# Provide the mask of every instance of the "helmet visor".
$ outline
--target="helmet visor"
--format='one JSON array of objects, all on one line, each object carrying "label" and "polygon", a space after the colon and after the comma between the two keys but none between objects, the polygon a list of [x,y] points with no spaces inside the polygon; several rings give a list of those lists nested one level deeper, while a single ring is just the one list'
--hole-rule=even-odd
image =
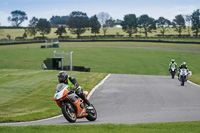
[{"label": "helmet visor", "polygon": [[59,84],[60,83],[64,83],[64,77],[58,77]]}]

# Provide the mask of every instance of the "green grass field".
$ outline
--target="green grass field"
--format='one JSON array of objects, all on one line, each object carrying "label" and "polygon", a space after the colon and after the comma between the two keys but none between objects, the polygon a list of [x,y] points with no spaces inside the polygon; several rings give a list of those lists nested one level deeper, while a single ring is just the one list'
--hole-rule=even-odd
[{"label": "green grass field", "polygon": [[24,69],[41,70],[41,66],[43,61],[48,57],[52,57],[54,50],[60,51],[64,51],[68,52],[73,51],[73,66],[85,66],[90,67],[92,72],[109,73],[134,74],[157,75],[168,75],[168,65],[171,59],[175,59],[179,66],[183,61],[187,62],[188,68],[192,71],[194,75],[200,74],[199,63],[199,57],[200,45],[196,44],[181,44],[165,43],[131,42],[64,42],[60,44],[60,48],[41,49],[40,46],[45,44],[35,44],[17,45],[1,46],[0,55],[0,59],[1,63],[0,65],[0,69]]},{"label": "green grass field", "polygon": [[[45,44],[4,45],[0,47],[0,122],[27,121],[50,117],[61,114],[61,112],[59,108],[53,100],[53,96],[58,82],[57,79],[57,75],[58,71],[48,70],[42,70],[41,67],[43,61],[48,57],[53,57],[53,50],[69,52],[69,51],[73,51],[73,66],[86,66],[91,68],[91,73],[83,72],[69,72],[70,75],[76,77],[79,82],[84,89],[90,91],[101,79],[105,77],[107,73],[126,74],[160,75],[169,75],[168,70],[168,64],[173,57],[180,66],[181,62],[186,61],[189,69],[192,71],[193,75],[188,79],[196,83],[200,84],[200,45],[196,44],[151,43],[145,42],[64,42],[60,44],[60,48],[55,48],[41,49],[40,46]],[[196,132],[200,130],[198,126],[199,122],[187,122],[183,123],[148,124],[130,125],[92,125],[93,129],[103,132],[133,132],[131,131],[140,132],[146,132],[150,131],[155,132],[183,132],[192,131]],[[32,131],[50,132],[54,131],[58,128],[70,129],[69,131],[79,132],[81,128],[84,130],[91,127],[89,126],[79,126],[39,126],[17,127],[0,127],[1,132],[10,132],[14,131],[19,132],[34,132]],[[61,132],[65,130],[57,130]],[[115,128],[119,126],[121,128]]]},{"label": "green grass field", "polygon": [[[52,117],[52,116],[59,115],[61,112],[60,108],[56,104],[54,100],[53,102],[53,98],[58,82],[57,75],[59,71],[47,70],[38,70],[16,69],[0,69],[0,109],[1,107],[0,114],[0,122],[24,121],[36,120],[37,119]],[[69,72],[69,75],[76,77],[79,83],[85,90],[89,91],[107,74],[103,73],[93,73]]]},{"label": "green grass field", "polygon": [[141,124],[133,124],[129,125],[119,124],[112,124],[92,125],[59,125],[39,126],[35,126],[15,127],[0,127],[0,129],[1,133],[8,133],[12,132],[19,133],[53,133],[57,132],[62,133],[70,133],[74,132],[77,133],[199,133],[200,131],[200,125],[199,127],[200,122],[178,122],[176,123],[161,123]]}]

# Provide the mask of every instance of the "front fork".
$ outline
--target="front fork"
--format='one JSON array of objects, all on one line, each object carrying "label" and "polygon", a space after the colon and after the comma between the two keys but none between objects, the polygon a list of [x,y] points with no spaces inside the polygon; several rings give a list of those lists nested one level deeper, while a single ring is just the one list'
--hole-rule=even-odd
[{"label": "front fork", "polygon": [[67,107],[71,113],[72,111],[74,114],[75,111],[72,105],[68,102],[62,102],[62,105],[66,105],[66,109]]},{"label": "front fork", "polygon": [[180,81],[185,82],[187,81],[187,76],[180,76]]}]

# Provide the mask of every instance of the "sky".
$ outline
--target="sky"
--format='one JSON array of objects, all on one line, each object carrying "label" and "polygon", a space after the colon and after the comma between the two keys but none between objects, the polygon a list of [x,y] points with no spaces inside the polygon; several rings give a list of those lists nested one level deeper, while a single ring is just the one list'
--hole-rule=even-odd
[{"label": "sky", "polygon": [[175,16],[180,14],[185,15],[192,14],[195,10],[200,9],[200,0],[0,0],[0,26],[11,26],[11,23],[7,19],[11,14],[12,11],[19,10],[23,11],[27,14],[28,20],[24,21],[21,26],[26,26],[29,24],[29,20],[33,17],[50,19],[54,15],[63,16],[70,15],[71,12],[75,11],[79,11],[87,13],[88,17],[99,14],[101,12],[105,12],[109,14],[113,19],[119,19],[123,20],[123,17],[128,14],[134,14],[138,17],[144,14],[146,14],[150,17],[157,19],[162,16],[172,21],[175,17]]}]

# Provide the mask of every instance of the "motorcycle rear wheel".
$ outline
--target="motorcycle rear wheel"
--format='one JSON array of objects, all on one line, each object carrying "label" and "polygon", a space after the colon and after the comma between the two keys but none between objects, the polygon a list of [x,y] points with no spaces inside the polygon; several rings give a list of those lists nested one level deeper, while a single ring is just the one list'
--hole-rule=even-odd
[{"label": "motorcycle rear wheel", "polygon": [[63,106],[62,104],[61,110],[62,108],[62,112],[64,116],[66,119],[67,120],[71,123],[77,122],[76,121],[77,117],[76,119],[76,113],[69,110],[69,108],[66,108],[68,107],[64,104]]},{"label": "motorcycle rear wheel", "polygon": [[94,109],[88,112],[88,116],[86,116],[86,119],[90,121],[95,121],[97,118],[97,113],[95,108],[91,103],[91,105],[93,108]]}]

